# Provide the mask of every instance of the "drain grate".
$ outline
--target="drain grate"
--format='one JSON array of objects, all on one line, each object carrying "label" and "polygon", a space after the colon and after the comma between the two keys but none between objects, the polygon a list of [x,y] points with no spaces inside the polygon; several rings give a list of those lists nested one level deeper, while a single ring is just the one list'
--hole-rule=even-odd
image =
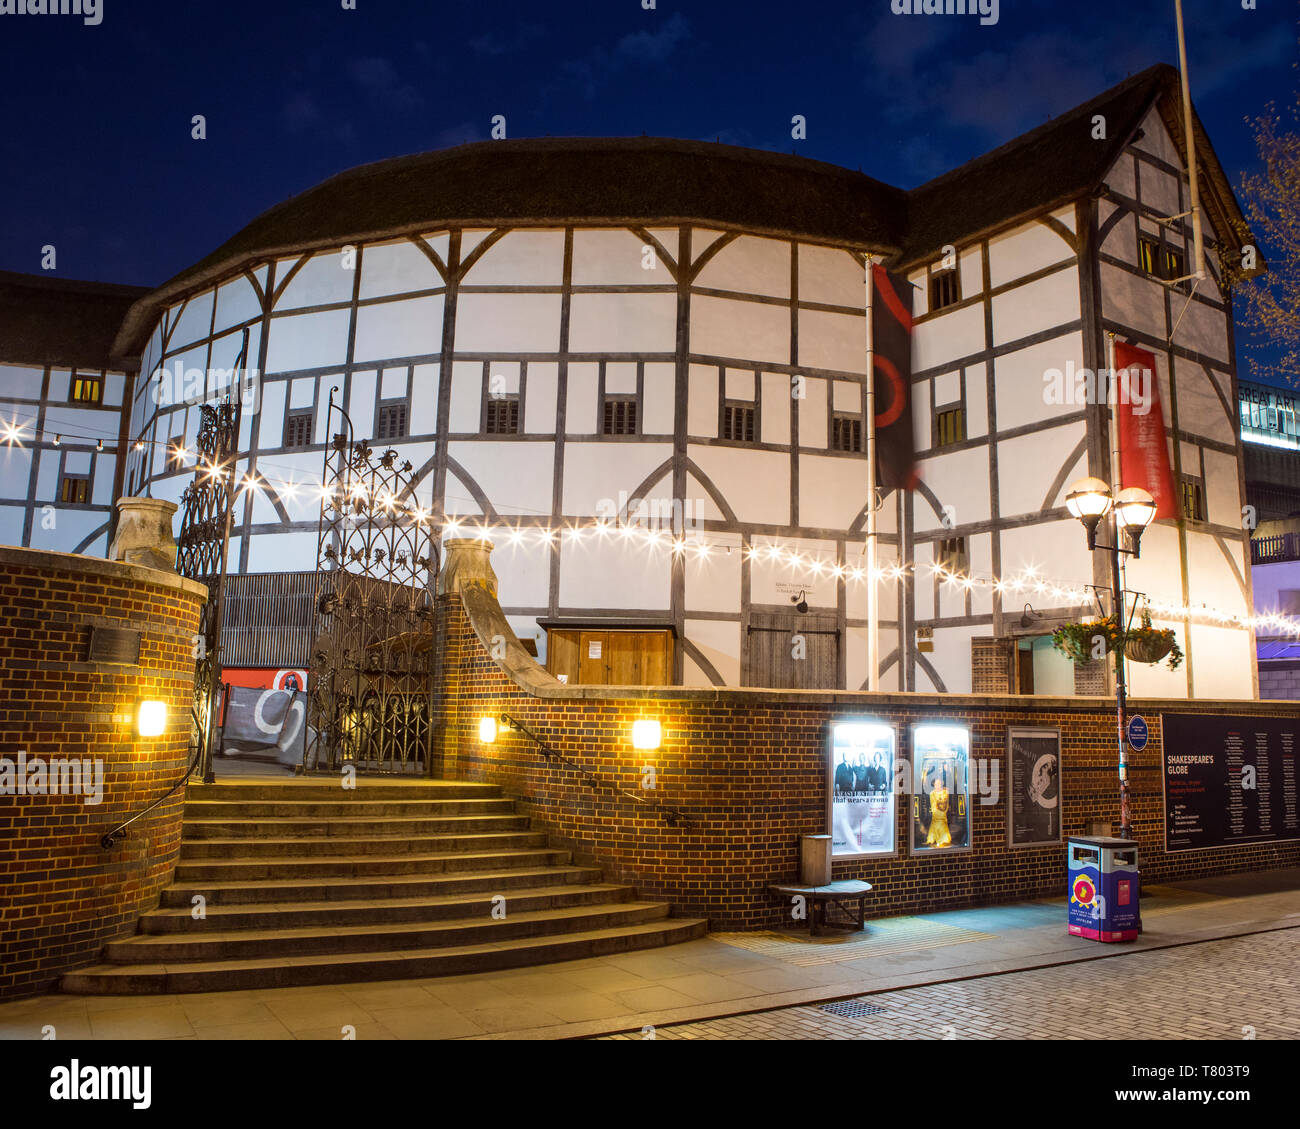
[{"label": "drain grate", "polygon": [[844,1018],[859,1018],[871,1015],[883,1014],[886,1009],[860,1000],[848,1000],[844,1001],[836,1001],[821,1005],[819,1010]]}]

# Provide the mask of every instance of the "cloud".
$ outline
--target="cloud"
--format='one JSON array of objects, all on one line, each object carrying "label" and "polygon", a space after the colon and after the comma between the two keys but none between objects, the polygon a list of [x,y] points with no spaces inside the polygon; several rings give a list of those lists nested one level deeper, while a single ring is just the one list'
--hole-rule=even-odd
[{"label": "cloud", "polygon": [[585,57],[561,62],[559,69],[564,78],[580,87],[586,99],[594,99],[598,90],[630,66],[659,66],[667,63],[683,44],[692,38],[689,22],[677,12],[656,31],[640,31],[623,36],[611,47],[599,46]]},{"label": "cloud", "polygon": [[313,96],[308,93],[300,91],[290,97],[279,112],[280,121],[289,132],[297,133],[318,125],[322,116],[320,108]]},{"label": "cloud", "polygon": [[674,52],[679,45],[691,37],[688,21],[679,13],[674,13],[657,32],[640,31],[626,35],[615,46],[615,53],[623,58],[645,62],[660,63],[666,61]]},{"label": "cloud", "polygon": [[413,109],[423,105],[425,98],[411,85],[402,81],[391,61],[385,57],[361,57],[349,63],[348,70],[354,81],[375,103],[394,109],[403,110]]},{"label": "cloud", "polygon": [[471,38],[468,44],[475,54],[493,57],[497,57],[518,52],[543,35],[544,29],[539,25],[525,22],[518,25],[513,36],[502,38],[490,33]]}]

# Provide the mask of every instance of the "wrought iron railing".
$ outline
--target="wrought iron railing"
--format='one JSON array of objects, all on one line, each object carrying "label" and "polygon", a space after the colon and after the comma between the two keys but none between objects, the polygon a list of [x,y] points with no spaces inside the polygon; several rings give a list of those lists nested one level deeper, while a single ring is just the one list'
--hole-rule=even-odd
[{"label": "wrought iron railing", "polygon": [[523,723],[506,713],[500,713],[496,721],[503,728],[517,731],[532,741],[547,764],[555,762],[563,765],[579,776],[595,791],[603,790],[630,800],[657,813],[670,826],[689,826],[690,820],[682,811],[603,779],[577,762],[561,753],[545,741]]},{"label": "wrought iron railing", "polygon": [[1251,538],[1252,564],[1265,564],[1300,560],[1300,532],[1286,532],[1278,534]]}]

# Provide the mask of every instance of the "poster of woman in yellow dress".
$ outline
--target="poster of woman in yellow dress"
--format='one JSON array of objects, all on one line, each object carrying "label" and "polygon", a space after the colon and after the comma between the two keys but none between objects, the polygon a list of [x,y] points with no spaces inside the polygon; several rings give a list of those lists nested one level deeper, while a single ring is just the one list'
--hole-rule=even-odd
[{"label": "poster of woman in yellow dress", "polygon": [[914,788],[911,800],[911,853],[945,852],[970,849],[969,753],[970,749],[970,732],[965,727],[945,724],[926,724],[912,726],[912,747]]}]

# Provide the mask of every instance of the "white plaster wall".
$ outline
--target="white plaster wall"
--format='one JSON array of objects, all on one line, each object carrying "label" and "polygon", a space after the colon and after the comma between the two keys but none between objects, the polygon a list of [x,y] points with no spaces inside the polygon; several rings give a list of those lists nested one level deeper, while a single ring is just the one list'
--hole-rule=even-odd
[{"label": "white plaster wall", "polygon": [[992,300],[993,341],[995,345],[1001,345],[1078,320],[1080,316],[1080,300],[1077,268],[1072,266],[997,295]]},{"label": "white plaster wall", "polygon": [[698,287],[766,295],[785,298],[789,297],[791,273],[789,242],[774,239],[743,235],[724,247],[703,266],[692,284]]},{"label": "white plaster wall", "polygon": [[[313,306],[350,302],[355,282],[355,256],[347,256],[339,249],[316,253],[291,277],[274,306],[277,311]],[[279,260],[277,267],[277,287],[283,283],[296,263],[295,259]]]},{"label": "white plaster wall", "polygon": [[[993,288],[998,288],[1039,270],[1066,260],[1074,260],[1077,254],[1058,234],[1045,224],[1033,221],[989,240],[990,281]],[[978,292],[978,287],[967,292],[967,278],[963,276],[963,298]]]},{"label": "white plaster wall", "polygon": [[790,312],[788,308],[763,303],[720,298],[694,294],[690,304],[690,346],[692,353],[763,362],[790,363]]}]

